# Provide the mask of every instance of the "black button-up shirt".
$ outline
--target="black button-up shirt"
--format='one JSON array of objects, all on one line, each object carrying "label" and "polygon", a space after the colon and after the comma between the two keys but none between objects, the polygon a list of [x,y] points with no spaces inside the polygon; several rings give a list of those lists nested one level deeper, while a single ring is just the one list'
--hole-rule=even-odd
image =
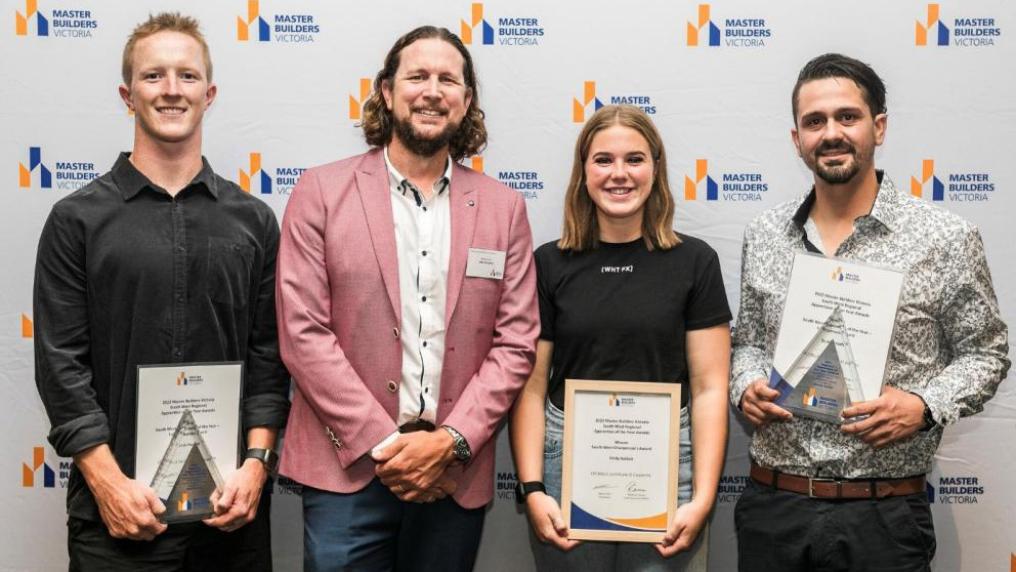
[{"label": "black button-up shirt", "polygon": [[[134,475],[137,365],[144,364],[245,361],[242,427],[283,427],[288,413],[288,375],[279,355],[274,300],[275,264],[280,231],[272,209],[213,172],[207,162],[191,183],[174,197],[150,181],[131,164],[124,152],[109,172],[55,204],[42,231],[37,258],[34,292],[36,382],[52,425],[49,440],[59,455],[67,457],[106,442],[127,476]],[[98,519],[97,506],[80,473],[75,467],[68,482],[68,513],[81,518]]]}]

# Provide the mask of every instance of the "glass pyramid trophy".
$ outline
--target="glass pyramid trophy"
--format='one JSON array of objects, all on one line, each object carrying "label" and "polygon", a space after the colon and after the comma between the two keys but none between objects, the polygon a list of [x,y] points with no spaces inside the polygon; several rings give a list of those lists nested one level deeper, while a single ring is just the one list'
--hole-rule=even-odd
[{"label": "glass pyramid trophy", "polygon": [[774,366],[768,385],[781,393],[774,402],[796,415],[834,423],[842,422],[841,411],[852,403],[865,400],[844,320],[841,307],[837,305],[826,320],[822,323],[811,340],[786,371],[781,373]]},{"label": "glass pyramid trophy", "polygon": [[210,497],[215,490],[222,487],[223,480],[220,474],[190,410],[183,412],[167,449],[159,465],[151,485],[157,495],[166,506],[166,511],[160,518],[164,523],[175,523],[197,521],[213,515],[213,509]]}]

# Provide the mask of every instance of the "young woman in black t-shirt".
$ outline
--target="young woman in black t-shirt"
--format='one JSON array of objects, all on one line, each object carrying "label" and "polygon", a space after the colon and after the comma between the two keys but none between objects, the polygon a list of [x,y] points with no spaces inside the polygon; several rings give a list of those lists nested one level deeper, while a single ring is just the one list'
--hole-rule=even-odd
[{"label": "young woman in black t-shirt", "polygon": [[[661,139],[650,119],[635,106],[604,106],[588,120],[577,140],[572,173],[565,200],[565,219],[562,239],[539,247],[536,253],[541,325],[535,368],[512,413],[510,433],[519,482],[524,483],[524,500],[534,536],[533,551],[540,570],[634,570],[663,567],[674,570],[705,569],[704,541],[699,537],[714,503],[726,445],[730,315],[716,253],[703,241],[673,232],[674,201],[667,182],[665,154]],[[683,399],[682,415],[678,511],[663,543],[656,545],[568,540],[560,508],[562,410],[565,379],[637,380],[681,383]]]}]

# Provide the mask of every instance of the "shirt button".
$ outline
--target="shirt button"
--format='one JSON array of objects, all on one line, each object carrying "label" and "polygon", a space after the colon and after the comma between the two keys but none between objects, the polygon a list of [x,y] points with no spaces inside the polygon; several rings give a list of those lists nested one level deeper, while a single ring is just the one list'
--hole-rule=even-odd
[{"label": "shirt button", "polygon": [[182,302],[184,301],[184,296],[181,294],[177,296],[177,301]]},{"label": "shirt button", "polygon": [[427,251],[425,250],[421,252],[422,256],[427,256]]},{"label": "shirt button", "polygon": [[387,388],[389,392],[394,393],[398,390],[398,384],[393,380],[388,380],[387,383]]},{"label": "shirt button", "polygon": [[173,351],[174,356],[179,358],[180,357],[182,356],[182,352],[179,348],[175,348]]},{"label": "shirt button", "polygon": [[425,206],[423,206],[422,209],[425,213],[427,211],[427,207]]},{"label": "shirt button", "polygon": [[426,296],[422,296],[421,299],[422,302],[426,302],[427,301],[427,297]]},{"label": "shirt button", "polygon": [[422,344],[423,347],[427,347],[428,346],[428,342],[427,341],[423,341]]},{"label": "shirt button", "polygon": [[176,250],[178,251],[176,252],[181,252],[181,253],[185,251],[185,248],[182,246],[178,246]]}]

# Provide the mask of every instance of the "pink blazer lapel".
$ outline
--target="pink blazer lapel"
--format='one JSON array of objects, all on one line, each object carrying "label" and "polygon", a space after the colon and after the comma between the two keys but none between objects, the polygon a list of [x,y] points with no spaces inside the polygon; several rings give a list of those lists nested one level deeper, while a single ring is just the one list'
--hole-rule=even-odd
[{"label": "pink blazer lapel", "polygon": [[380,150],[376,150],[365,158],[360,170],[355,173],[358,190],[364,210],[364,215],[369,228],[373,248],[388,296],[398,322],[401,323],[401,309],[399,285],[398,264],[396,249],[393,213],[389,194],[388,175]]},{"label": "pink blazer lapel", "polygon": [[469,249],[474,232],[480,193],[476,193],[475,179],[470,171],[455,163],[450,191],[451,208],[450,212],[451,222],[451,248],[448,273],[446,314],[446,328],[450,324],[460,293],[466,270]]}]

